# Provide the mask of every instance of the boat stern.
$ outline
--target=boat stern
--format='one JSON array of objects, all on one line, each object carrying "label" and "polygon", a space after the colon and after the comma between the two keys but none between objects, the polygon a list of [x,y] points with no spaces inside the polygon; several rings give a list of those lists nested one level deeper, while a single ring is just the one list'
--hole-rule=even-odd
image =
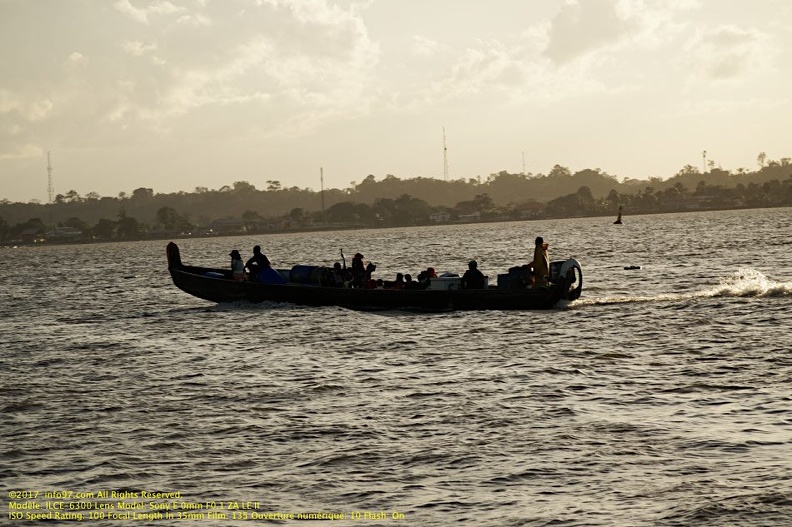
[{"label": "boat stern", "polygon": [[560,290],[562,298],[566,300],[575,300],[579,298],[582,292],[583,278],[582,269],[580,264],[575,258],[571,258],[564,260],[551,262],[550,267],[550,281]]}]

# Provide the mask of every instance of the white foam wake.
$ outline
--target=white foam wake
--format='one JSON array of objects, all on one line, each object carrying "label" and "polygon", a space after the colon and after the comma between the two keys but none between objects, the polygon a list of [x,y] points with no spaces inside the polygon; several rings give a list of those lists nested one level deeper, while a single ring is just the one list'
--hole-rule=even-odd
[{"label": "white foam wake", "polygon": [[709,296],[746,297],[775,297],[792,295],[792,283],[788,282],[778,282],[771,280],[761,272],[750,268],[743,268],[737,270],[731,275],[721,280],[719,285],[709,291]]},{"label": "white foam wake", "polygon": [[777,282],[770,279],[762,273],[754,269],[744,268],[736,271],[730,275],[721,279],[719,283],[713,287],[698,291],[679,293],[667,293],[652,295],[639,295],[635,296],[611,295],[602,297],[586,298],[584,289],[584,297],[569,304],[564,307],[579,307],[589,305],[604,305],[628,303],[659,302],[671,302],[702,298],[729,297],[767,297],[765,298],[792,296],[792,282]]}]

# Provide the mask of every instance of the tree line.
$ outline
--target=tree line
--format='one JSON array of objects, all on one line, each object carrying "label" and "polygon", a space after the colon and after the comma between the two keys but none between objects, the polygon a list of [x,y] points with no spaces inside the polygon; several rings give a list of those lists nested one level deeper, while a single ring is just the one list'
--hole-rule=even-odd
[{"label": "tree line", "polygon": [[788,157],[774,162],[760,153],[757,170],[740,169],[734,172],[716,168],[712,162],[706,172],[688,164],[669,179],[654,177],[644,180],[625,178],[621,180],[599,169],[586,169],[573,173],[567,168],[556,164],[547,174],[517,174],[501,171],[486,178],[446,181],[430,178],[401,179],[389,174],[379,181],[372,174],[345,189],[330,189],[322,192],[294,187],[284,189],[279,181],[267,179],[265,190],[261,190],[244,180],[215,190],[199,186],[192,192],[158,193],[147,187],[113,197],[102,197],[93,192],[83,197],[73,190],[56,196],[53,204],[0,202],[0,241],[25,243],[35,241],[132,240],[163,237],[275,232],[298,229],[410,226],[440,223],[531,219],[610,215],[621,207],[629,214],[637,214],[721,209],[792,206],[792,163]]}]

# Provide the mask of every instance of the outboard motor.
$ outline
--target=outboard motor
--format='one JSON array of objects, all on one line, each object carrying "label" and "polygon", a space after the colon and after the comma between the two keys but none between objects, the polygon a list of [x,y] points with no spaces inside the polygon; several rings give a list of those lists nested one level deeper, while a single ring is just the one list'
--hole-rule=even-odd
[{"label": "outboard motor", "polygon": [[550,282],[561,289],[563,298],[567,300],[575,300],[580,297],[582,290],[582,284],[583,280],[581,267],[578,261],[573,258],[562,261],[554,261],[550,263],[549,276]]}]

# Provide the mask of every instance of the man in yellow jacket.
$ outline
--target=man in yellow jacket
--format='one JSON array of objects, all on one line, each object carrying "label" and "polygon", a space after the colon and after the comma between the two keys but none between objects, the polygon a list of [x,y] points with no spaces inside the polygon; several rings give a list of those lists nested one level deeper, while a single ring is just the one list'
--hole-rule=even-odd
[{"label": "man in yellow jacket", "polygon": [[549,267],[549,259],[548,250],[549,244],[544,242],[543,238],[541,236],[536,238],[535,243],[535,248],[533,261],[534,287],[545,286],[549,285],[548,283]]}]

